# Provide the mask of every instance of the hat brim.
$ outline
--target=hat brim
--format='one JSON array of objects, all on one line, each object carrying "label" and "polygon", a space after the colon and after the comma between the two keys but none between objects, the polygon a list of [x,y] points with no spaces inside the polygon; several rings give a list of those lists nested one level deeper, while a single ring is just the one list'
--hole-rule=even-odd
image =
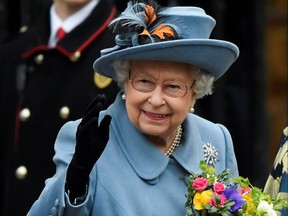
[{"label": "hat brim", "polygon": [[94,71],[100,74],[116,80],[116,75],[112,65],[113,61],[122,59],[129,60],[150,60],[169,61],[180,62],[194,65],[203,69],[212,74],[215,78],[215,80],[222,76],[239,56],[239,50],[237,46],[227,41],[210,39],[184,39],[182,40],[168,41],[125,48],[125,49],[118,50],[102,56],[95,61],[93,65]]}]

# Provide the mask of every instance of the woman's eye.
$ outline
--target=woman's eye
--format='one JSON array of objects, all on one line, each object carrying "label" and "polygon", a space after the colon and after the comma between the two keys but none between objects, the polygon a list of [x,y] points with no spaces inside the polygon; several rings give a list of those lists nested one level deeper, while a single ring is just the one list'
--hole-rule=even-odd
[{"label": "woman's eye", "polygon": [[178,84],[168,83],[170,84],[165,84],[165,88],[169,90],[176,91],[181,89],[181,86]]},{"label": "woman's eye", "polygon": [[139,82],[137,83],[144,85],[154,85],[154,82],[148,79],[140,79],[136,81]]}]

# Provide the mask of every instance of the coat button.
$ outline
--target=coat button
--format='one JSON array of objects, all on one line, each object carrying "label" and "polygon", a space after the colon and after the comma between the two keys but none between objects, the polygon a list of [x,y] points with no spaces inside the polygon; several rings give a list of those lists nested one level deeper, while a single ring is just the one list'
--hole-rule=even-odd
[{"label": "coat button", "polygon": [[68,119],[70,114],[70,109],[66,106],[65,106],[61,108],[59,112],[60,117],[65,120],[66,119]]},{"label": "coat button", "polygon": [[70,57],[70,61],[75,62],[79,60],[81,56],[81,52],[77,51]]},{"label": "coat button", "polygon": [[28,173],[28,171],[26,167],[22,165],[23,166],[20,166],[16,169],[15,174],[16,178],[20,180],[21,180],[25,179]]},{"label": "coat button", "polygon": [[21,110],[19,114],[19,116],[20,120],[24,122],[25,121],[26,121],[30,118],[31,114],[30,110],[27,108],[25,108]]},{"label": "coat button", "polygon": [[44,60],[44,55],[42,54],[38,54],[40,55],[35,56],[34,60],[36,64],[42,64]]},{"label": "coat button", "polygon": [[21,33],[27,32],[28,28],[28,26],[22,26],[19,31]]}]

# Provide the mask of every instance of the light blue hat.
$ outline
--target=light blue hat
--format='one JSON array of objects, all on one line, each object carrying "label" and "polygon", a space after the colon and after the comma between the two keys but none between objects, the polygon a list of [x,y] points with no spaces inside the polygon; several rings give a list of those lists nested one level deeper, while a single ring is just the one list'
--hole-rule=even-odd
[{"label": "light blue hat", "polygon": [[191,64],[200,67],[213,75],[217,79],[223,75],[239,56],[239,51],[237,46],[230,42],[222,40],[210,39],[210,35],[216,23],[214,19],[206,14],[203,9],[196,7],[169,7],[159,8],[155,2],[145,3],[141,2],[135,3],[130,1],[125,11],[117,18],[112,21],[110,25],[114,27],[114,30],[117,34],[115,38],[116,46],[101,51],[101,57],[96,60],[93,65],[94,71],[100,74],[116,80],[116,73],[112,66],[113,61],[122,59],[129,60],[152,60],[181,62]]}]

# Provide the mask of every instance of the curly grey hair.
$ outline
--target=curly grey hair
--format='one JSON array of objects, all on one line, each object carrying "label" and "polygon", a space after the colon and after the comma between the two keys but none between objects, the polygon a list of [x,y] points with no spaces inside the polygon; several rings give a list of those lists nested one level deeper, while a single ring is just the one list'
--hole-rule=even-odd
[{"label": "curly grey hair", "polygon": [[[198,99],[203,97],[206,95],[210,95],[214,92],[212,90],[214,79],[214,77],[209,73],[195,66],[191,66],[191,70],[195,72],[196,73],[195,78],[195,83],[193,89],[194,93],[196,93],[196,98]],[[117,78],[116,83],[117,81],[118,85],[123,92],[124,88],[124,84],[129,75],[130,61],[128,60],[117,60],[119,61],[115,61],[112,65],[117,74]]]}]

